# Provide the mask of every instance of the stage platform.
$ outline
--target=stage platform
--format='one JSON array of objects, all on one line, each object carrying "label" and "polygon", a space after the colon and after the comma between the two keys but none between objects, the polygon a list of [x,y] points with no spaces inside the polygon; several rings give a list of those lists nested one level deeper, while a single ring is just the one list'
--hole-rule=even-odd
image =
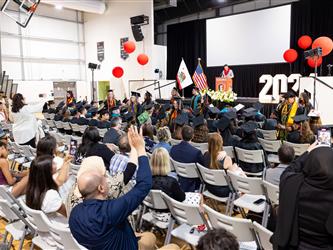
[{"label": "stage platform", "polygon": [[[247,97],[237,97],[237,100],[233,103],[230,104],[233,106],[234,106],[238,104],[243,104],[246,108],[251,107],[252,107],[252,105],[259,102],[259,98]],[[267,117],[269,117],[272,111],[275,109],[277,105],[275,104],[264,104],[263,110],[261,112]],[[169,103],[170,101],[170,99],[156,99],[156,102],[163,104],[165,103]],[[191,100],[190,98],[185,98],[183,101],[184,106],[190,106]]]}]

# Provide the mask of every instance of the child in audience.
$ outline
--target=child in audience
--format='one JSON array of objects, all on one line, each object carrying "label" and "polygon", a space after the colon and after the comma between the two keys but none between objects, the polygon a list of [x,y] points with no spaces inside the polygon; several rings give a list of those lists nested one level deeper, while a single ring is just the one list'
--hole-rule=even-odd
[{"label": "child in audience", "polygon": [[236,237],[231,233],[222,228],[220,229],[216,229],[208,231],[205,235],[201,237],[196,248],[198,250],[239,250],[239,244]]}]

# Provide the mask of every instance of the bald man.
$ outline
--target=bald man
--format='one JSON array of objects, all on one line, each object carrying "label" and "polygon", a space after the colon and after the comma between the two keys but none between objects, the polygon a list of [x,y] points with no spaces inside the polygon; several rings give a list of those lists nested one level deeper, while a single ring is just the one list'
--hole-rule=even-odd
[{"label": "bald man", "polygon": [[69,220],[69,226],[74,237],[80,244],[89,249],[93,249],[138,250],[138,240],[133,231],[127,219],[128,216],[140,205],[151,189],[152,179],[149,163],[145,150],[145,144],[142,135],[138,134],[137,129],[130,128],[128,134],[129,142],[132,149],[137,151],[138,157],[138,163],[139,167],[137,172],[136,183],[132,190],[120,198],[112,200],[106,200],[108,192],[107,178],[102,173],[93,169],[83,173],[78,178],[78,187],[84,199],[84,201],[73,208]]}]

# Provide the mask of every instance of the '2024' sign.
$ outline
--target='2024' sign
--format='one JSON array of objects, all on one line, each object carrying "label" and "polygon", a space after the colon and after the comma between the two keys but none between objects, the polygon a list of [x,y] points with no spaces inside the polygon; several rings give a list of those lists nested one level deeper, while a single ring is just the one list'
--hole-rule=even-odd
[{"label": "'2024' sign", "polygon": [[[300,80],[301,74],[291,74],[288,78],[286,75],[282,74],[278,74],[273,77],[272,75],[264,74],[266,75],[262,75],[259,79],[259,83],[264,84],[265,84],[260,93],[259,94],[259,102],[262,103],[270,103],[275,104],[279,103],[281,93],[286,93],[288,90],[288,84],[293,84],[292,88],[296,93],[299,89],[300,85]],[[272,94],[267,94],[272,87]]]}]

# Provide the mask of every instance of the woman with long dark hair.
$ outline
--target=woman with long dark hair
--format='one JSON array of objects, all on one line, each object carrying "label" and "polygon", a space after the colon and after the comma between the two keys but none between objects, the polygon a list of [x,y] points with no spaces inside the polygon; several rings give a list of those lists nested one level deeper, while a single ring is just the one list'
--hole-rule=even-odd
[{"label": "woman with long dark hair", "polygon": [[56,170],[56,168],[53,163],[53,156],[44,155],[36,158],[32,162],[30,167],[29,178],[26,193],[26,202],[27,206],[33,209],[38,210],[42,210],[48,216],[51,221],[55,221],[59,222],[66,223],[66,219],[67,215],[66,210],[61,197],[58,191],[58,184],[54,181],[53,176]]},{"label": "woman with long dark hair", "polygon": [[41,112],[45,101],[41,101],[40,103],[34,105],[26,104],[25,100],[22,94],[18,93],[13,96],[12,108],[13,126],[13,135],[15,142],[21,145],[29,145],[35,148],[36,146],[36,138],[38,131],[38,123],[34,113]]},{"label": "woman with long dark hair", "polygon": [[91,156],[99,156],[103,159],[106,169],[109,170],[110,162],[115,153],[107,146],[104,144],[100,143],[100,138],[98,130],[96,127],[88,127],[85,131],[82,137],[82,143],[79,147],[78,149],[77,160],[83,159],[83,158]]},{"label": "woman with long dark hair", "polygon": [[72,91],[70,89],[68,92],[67,90],[66,99],[66,105],[67,107],[71,107],[75,105],[76,101],[76,98],[75,100],[74,95]]}]

